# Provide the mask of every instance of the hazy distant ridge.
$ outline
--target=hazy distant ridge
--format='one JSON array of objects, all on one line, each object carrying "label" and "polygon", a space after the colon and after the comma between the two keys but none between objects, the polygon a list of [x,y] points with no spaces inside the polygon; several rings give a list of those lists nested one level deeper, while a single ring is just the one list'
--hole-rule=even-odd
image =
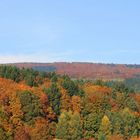
[{"label": "hazy distant ridge", "polygon": [[23,67],[28,68],[34,68],[35,70],[48,71],[54,71],[58,73],[59,74],[67,74],[72,77],[75,78],[80,78],[95,79],[99,78],[108,79],[114,79],[118,78],[121,79],[133,77],[140,75],[140,65],[133,64],[135,65],[129,64],[111,64],[95,63],[77,62],[68,63],[66,62],[57,62],[53,63],[17,63],[11,64],[9,65],[14,65],[21,68]]}]

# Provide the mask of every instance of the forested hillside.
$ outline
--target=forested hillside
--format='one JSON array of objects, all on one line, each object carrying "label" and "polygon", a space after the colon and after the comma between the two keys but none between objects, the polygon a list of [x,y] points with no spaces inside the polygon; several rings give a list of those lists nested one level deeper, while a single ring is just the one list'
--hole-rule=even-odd
[{"label": "forested hillside", "polygon": [[16,66],[20,68],[24,67],[25,68],[33,68],[34,70],[45,71],[50,71],[50,72],[54,71],[58,74],[64,75],[65,74],[69,75],[72,78],[76,78],[93,79],[106,79],[104,80],[117,79],[121,80],[123,79],[135,77],[139,75],[140,75],[140,65],[134,65],[116,64],[111,64],[93,63],[86,63],[74,62],[72,63],[59,62],[55,63],[21,63],[9,64]]},{"label": "forested hillside", "polygon": [[59,75],[54,72],[48,72],[36,71],[32,69],[18,68],[17,67],[1,65],[0,68],[0,134],[0,140],[52,140],[56,139],[69,140],[133,140],[139,140],[140,130],[140,93],[133,88],[134,87],[124,82],[104,81],[100,80],[92,81],[83,79],[79,80],[72,80],[69,76],[65,75]]}]

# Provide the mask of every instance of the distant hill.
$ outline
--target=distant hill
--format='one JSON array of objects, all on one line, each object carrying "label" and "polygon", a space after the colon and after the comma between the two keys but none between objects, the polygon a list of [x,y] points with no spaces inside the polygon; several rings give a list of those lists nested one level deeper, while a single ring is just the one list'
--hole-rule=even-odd
[{"label": "distant hill", "polygon": [[94,79],[124,79],[129,78],[136,77],[140,75],[140,65],[134,65],[116,64],[110,64],[94,63],[74,62],[70,63],[62,62],[58,62],[54,63],[19,63],[9,64],[16,66],[20,68],[24,67],[27,68],[32,68],[36,70],[43,71],[54,71],[59,74],[66,74],[73,78],[77,78]]}]

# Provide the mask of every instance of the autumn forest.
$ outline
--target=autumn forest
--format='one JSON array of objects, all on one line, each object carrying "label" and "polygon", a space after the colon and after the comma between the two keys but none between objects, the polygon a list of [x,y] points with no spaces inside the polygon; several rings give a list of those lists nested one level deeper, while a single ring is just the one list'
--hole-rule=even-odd
[{"label": "autumn forest", "polygon": [[54,72],[50,72],[36,71],[32,69],[18,68],[14,66],[9,66],[1,65],[0,68],[0,134],[0,140],[52,140],[56,139],[69,140],[138,140],[140,133],[140,94],[133,89],[133,87],[127,86],[124,82],[120,81],[84,80],[82,79],[75,80],[71,79],[68,75],[59,75]]}]

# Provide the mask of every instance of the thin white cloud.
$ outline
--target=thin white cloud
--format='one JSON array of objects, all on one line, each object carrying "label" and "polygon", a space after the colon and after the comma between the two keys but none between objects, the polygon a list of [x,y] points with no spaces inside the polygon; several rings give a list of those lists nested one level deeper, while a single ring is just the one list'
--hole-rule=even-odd
[{"label": "thin white cloud", "polygon": [[[60,52],[62,53],[58,52],[59,53],[53,52],[44,52],[40,53],[42,52],[31,54],[20,54],[14,55],[16,54],[10,55],[8,54],[4,55],[0,55],[0,62],[1,64],[6,63],[11,63],[26,62],[45,62],[43,63],[48,62],[61,62],[68,61],[72,60],[69,58],[75,57],[73,56],[77,55],[77,53],[73,51],[68,51],[64,52]],[[79,51],[78,53],[83,53]]]},{"label": "thin white cloud", "polygon": [[33,55],[27,55],[29,56],[25,55],[15,55],[17,56],[13,55],[6,55],[4,56],[0,56],[0,62],[1,64],[6,63],[10,63],[25,62],[51,62],[52,60],[46,57],[45,59],[41,57]]}]

